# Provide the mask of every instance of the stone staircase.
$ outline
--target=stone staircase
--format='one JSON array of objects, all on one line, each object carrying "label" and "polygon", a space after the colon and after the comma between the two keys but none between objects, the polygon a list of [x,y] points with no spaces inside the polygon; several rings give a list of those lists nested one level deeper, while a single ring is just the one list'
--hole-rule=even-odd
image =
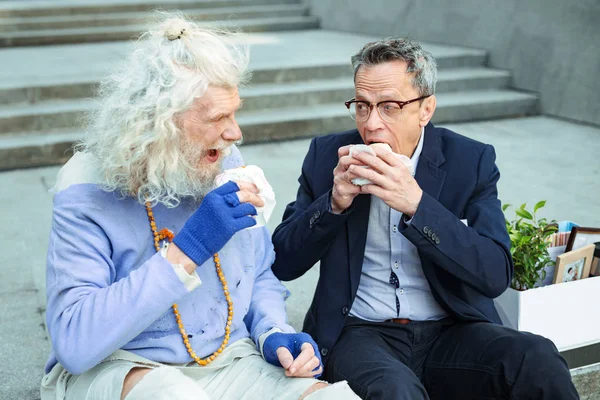
[{"label": "stone staircase", "polygon": [[[82,115],[98,105],[92,98],[95,84],[132,50],[131,39],[145,29],[143,23],[150,15],[149,9],[179,9],[203,23],[234,25],[249,33],[242,38],[251,46],[251,68],[254,72],[251,86],[240,91],[245,105],[237,117],[247,143],[299,138],[349,129],[355,126],[342,102],[353,96],[352,72],[349,63],[350,56],[373,37],[318,30],[318,21],[308,15],[307,7],[294,0],[219,1],[165,0],[86,1],[66,0],[61,2],[33,1],[0,3],[0,48],[0,64],[6,67],[0,75],[0,170],[62,163],[70,156],[69,149],[74,141],[82,137]],[[423,44],[438,59],[439,79],[437,90],[438,106],[433,123],[457,122],[537,114],[538,96],[509,89],[511,72],[486,68],[486,51],[449,46]]]},{"label": "stone staircase", "polygon": [[124,1],[90,1],[85,3],[70,1],[59,4],[51,2],[18,3],[0,10],[0,47],[48,45],[113,41],[134,39],[145,30],[151,9],[181,10],[201,24],[218,22],[224,27],[235,26],[246,32],[279,31],[318,28],[318,19],[308,15],[308,7],[293,0],[215,1],[177,0],[144,1],[126,0]]}]

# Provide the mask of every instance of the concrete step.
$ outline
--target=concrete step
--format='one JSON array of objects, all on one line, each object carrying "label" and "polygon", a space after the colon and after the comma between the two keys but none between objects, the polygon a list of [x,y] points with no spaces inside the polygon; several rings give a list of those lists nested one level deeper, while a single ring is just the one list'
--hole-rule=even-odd
[{"label": "concrete step", "polygon": [[437,107],[432,122],[436,124],[438,123],[461,122],[496,119],[512,117],[521,117],[539,114],[539,97],[535,94],[516,91],[505,89],[507,90],[489,90],[462,92],[457,92],[441,93],[437,95]]},{"label": "concrete step", "polygon": [[[256,85],[241,91],[241,96],[244,100],[243,111],[251,111],[287,107],[305,107],[318,104],[336,103],[341,104],[354,96],[354,86],[350,71],[349,77],[330,80],[317,80],[305,82],[297,82],[286,84],[268,84]],[[497,89],[501,89],[506,87],[511,74],[507,71],[479,68],[466,68],[463,69],[440,70],[436,91],[438,95],[446,92]]]},{"label": "concrete step", "polygon": [[88,99],[71,100],[46,102],[34,104],[10,105],[0,108],[0,134],[5,134],[27,132],[36,132],[53,130],[66,128],[71,129],[82,126],[82,119],[86,111],[96,106],[94,100]]},{"label": "concrete step", "polygon": [[0,2],[0,18],[15,18],[56,16],[113,13],[120,13],[146,11],[158,9],[172,9],[183,10],[203,8],[212,8],[257,5],[286,4],[298,4],[299,0],[216,0],[212,1],[208,0],[87,0],[83,2],[79,0],[61,0],[60,2],[39,0],[35,1],[26,1],[17,0]]},{"label": "concrete step", "polygon": [[[16,32],[46,30],[60,30],[64,29],[118,26],[145,25],[152,17],[152,13],[145,12],[132,12],[93,14],[46,16],[38,17],[0,18],[0,32]],[[308,14],[308,6],[299,4],[275,4],[265,5],[194,9],[186,10],[185,15],[196,21],[210,21],[225,20],[233,18],[238,19],[269,18],[292,17],[304,16]]]},{"label": "concrete step", "polygon": [[[39,103],[47,101],[92,97],[96,86],[100,77],[84,79],[66,76],[59,80],[51,79],[44,83],[40,82],[35,86],[24,86],[18,82],[0,82],[0,105],[27,103]],[[315,86],[307,82],[317,82],[328,86],[328,80],[334,80],[331,84],[342,85],[341,89],[352,88],[352,71],[346,64],[339,65],[318,65],[281,69],[264,69],[253,71],[252,82],[254,88],[258,84],[265,84],[264,88],[272,87],[272,91],[279,92],[285,91],[292,86],[282,84],[290,82],[300,82],[299,86],[305,85]],[[509,71],[477,67],[466,67],[468,68],[441,69],[438,75],[437,92],[501,88],[507,86],[511,76]],[[344,99],[347,93],[351,93],[345,90]]]},{"label": "concrete step", "polygon": [[573,382],[582,400],[600,400],[600,363],[594,364],[574,369],[571,369],[571,374]]},{"label": "concrete step", "polygon": [[[8,81],[0,82],[0,105],[27,103],[38,103],[50,101],[93,97],[96,88],[103,75],[92,73],[85,77],[73,77],[66,75],[59,78],[52,78],[41,81],[35,82],[35,86],[29,86],[32,82],[22,82]],[[311,65],[288,68],[271,68],[255,70],[252,74],[252,84],[282,84],[303,81],[322,81],[332,79],[345,79],[351,83],[352,72],[347,64],[334,64],[332,65]]]},{"label": "concrete step", "polygon": [[[250,46],[250,69],[254,71],[253,83],[285,82],[318,79],[328,79],[351,76],[350,57],[367,42],[377,39],[375,37],[322,30],[304,30],[300,31],[249,33],[238,37],[239,41]],[[127,41],[27,47],[16,47],[0,49],[0,63],[2,70],[0,77],[0,89],[11,89],[17,100],[10,101],[0,95],[0,103],[17,102],[27,98],[27,93],[17,93],[22,89],[40,89],[41,94],[59,90],[64,92],[70,90],[59,86],[76,86],[81,83],[94,83],[108,75],[111,70],[129,56],[135,47],[135,43]],[[483,66],[487,55],[485,51],[453,46],[443,46],[424,42],[424,47],[436,57],[440,73],[446,68],[477,68]],[[60,95],[56,98],[84,97],[90,94],[70,96]]]},{"label": "concrete step", "polygon": [[511,77],[511,72],[507,70],[503,70],[483,67],[466,67],[464,68],[456,68],[442,69],[438,70],[438,80],[436,86],[436,92],[467,91],[475,90],[496,89],[504,88],[509,85]]},{"label": "concrete step", "polygon": [[[74,28],[55,30],[51,29],[16,32],[0,32],[0,47],[31,46],[62,44],[133,40],[138,38],[142,32],[147,30],[147,25],[133,25],[129,26],[115,26]],[[214,26],[239,29],[244,32],[288,31],[293,30],[314,29],[319,27],[318,18],[311,16],[293,16],[289,17],[243,19],[234,19],[222,21],[199,22],[199,26]]]},{"label": "concrete step", "polygon": [[0,135],[0,170],[33,167],[48,165],[61,164],[67,161],[72,154],[72,144],[83,137],[82,132],[68,131],[44,133],[26,133],[11,135]]},{"label": "concrete step", "polygon": [[[342,103],[297,106],[255,111],[241,110],[237,119],[243,131],[246,144],[307,137],[354,128],[355,124]],[[537,113],[538,98],[530,94],[506,90],[487,90],[481,91],[438,93],[438,105],[434,118],[435,123],[449,123],[530,115]],[[69,154],[64,152],[71,147],[73,141],[81,137],[80,131],[72,127],[43,133],[35,132],[25,132],[18,134],[8,134],[0,135],[0,169],[18,168],[32,166],[58,164],[64,161]],[[93,105],[89,102],[80,102],[87,108]]]},{"label": "concrete step", "polygon": [[[245,141],[249,143],[291,139],[307,137],[355,128],[355,123],[350,117],[347,110],[343,104],[321,104],[312,106],[274,109],[264,111],[240,113],[237,119],[244,133]],[[433,122],[437,124],[523,116],[536,114],[538,109],[538,99],[535,95],[508,90],[490,90],[441,93],[437,95],[437,108],[434,115]]]},{"label": "concrete step", "polygon": [[[85,111],[95,106],[93,99],[64,98],[65,90],[39,89],[21,90],[22,94],[31,96],[31,103],[0,105],[0,134],[7,133],[50,130],[79,127]],[[312,105],[333,103],[340,104],[354,95],[354,87],[350,71],[346,77],[334,79],[262,84],[257,84],[240,90],[240,95],[244,100],[243,112],[277,108],[307,107]],[[506,86],[506,82],[510,75],[504,71],[482,69],[448,70],[440,73],[437,92],[442,93],[449,91],[466,91],[476,89],[498,89]],[[81,94],[92,90],[92,84],[73,85],[73,90],[66,94]],[[7,89],[4,91],[0,90],[0,99],[13,100],[17,97],[14,90]],[[51,95],[57,95],[49,101],[45,100]]]}]

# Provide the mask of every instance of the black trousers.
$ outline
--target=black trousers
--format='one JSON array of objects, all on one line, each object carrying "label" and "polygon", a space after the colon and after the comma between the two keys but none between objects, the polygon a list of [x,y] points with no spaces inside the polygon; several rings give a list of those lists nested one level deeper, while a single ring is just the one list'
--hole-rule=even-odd
[{"label": "black trousers", "polygon": [[569,400],[579,398],[571,379],[568,367],[552,342],[540,336],[517,331],[491,323],[460,323],[449,317],[440,321],[412,322],[402,325],[391,322],[369,322],[349,317],[338,341],[332,351],[325,367],[325,378],[331,382],[347,380],[352,389],[363,399],[407,400],[430,399],[460,400],[511,399]]}]

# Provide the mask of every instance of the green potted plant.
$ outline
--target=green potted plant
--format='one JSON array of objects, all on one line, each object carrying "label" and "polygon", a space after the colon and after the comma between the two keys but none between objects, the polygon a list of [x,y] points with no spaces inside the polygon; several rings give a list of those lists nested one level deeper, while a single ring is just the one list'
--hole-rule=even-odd
[{"label": "green potted plant", "polygon": [[[546,201],[540,201],[533,207],[533,212],[529,212],[526,208],[526,204],[523,204],[515,211],[517,218],[511,221],[506,218],[506,226],[511,242],[511,253],[514,264],[514,272],[511,284],[512,289],[521,291],[533,288],[546,278],[547,271],[546,267],[555,265],[548,252],[548,237],[558,230],[555,221],[548,222],[545,218],[537,218],[536,212],[546,205]],[[512,205],[506,204],[502,206],[503,212]]]},{"label": "green potted plant", "polygon": [[[590,299],[596,298],[600,290],[600,278],[586,279],[566,283],[541,285],[546,273],[545,266],[551,271],[554,264],[548,253],[548,236],[557,230],[555,225],[543,218],[538,219],[536,214],[547,202],[540,201],[529,211],[524,204],[515,210],[516,217],[513,221],[505,220],[512,246],[511,251],[515,266],[511,286],[494,301],[495,305],[503,324],[511,328],[544,336],[552,341],[560,351],[572,349],[600,342],[600,313],[589,312]],[[510,205],[504,205],[502,210],[506,211]]]}]

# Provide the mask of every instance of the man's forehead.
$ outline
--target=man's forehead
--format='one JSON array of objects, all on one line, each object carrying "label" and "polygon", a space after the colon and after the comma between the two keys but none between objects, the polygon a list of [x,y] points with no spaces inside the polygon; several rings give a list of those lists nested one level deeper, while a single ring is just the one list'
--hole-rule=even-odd
[{"label": "man's forehead", "polygon": [[209,87],[205,94],[194,101],[192,108],[198,111],[211,112],[217,112],[226,111],[231,109],[235,110],[240,106],[241,102],[237,88],[222,88],[209,86]]},{"label": "man's forehead", "polygon": [[405,61],[392,61],[379,64],[359,67],[354,78],[356,85],[380,85],[384,86],[393,84],[404,83],[411,80],[415,74],[413,73],[407,72],[407,66]]},{"label": "man's forehead", "polygon": [[403,93],[412,87],[412,82],[413,74],[406,72],[406,62],[397,60],[370,66],[362,66],[358,69],[355,80],[355,91],[357,97],[362,96],[366,97],[371,96],[375,96],[378,98],[389,98]]},{"label": "man's forehead", "polygon": [[402,91],[398,88],[391,87],[387,88],[374,88],[364,89],[357,87],[355,91],[355,97],[358,99],[367,99],[370,101],[376,101],[394,99],[401,99]]}]

